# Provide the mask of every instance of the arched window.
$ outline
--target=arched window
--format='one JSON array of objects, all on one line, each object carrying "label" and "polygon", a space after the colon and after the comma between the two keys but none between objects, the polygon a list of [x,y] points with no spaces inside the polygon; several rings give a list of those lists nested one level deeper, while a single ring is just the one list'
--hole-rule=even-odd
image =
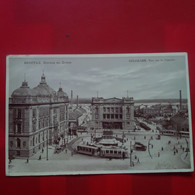
[{"label": "arched window", "polygon": [[21,109],[18,109],[18,118],[21,119]]},{"label": "arched window", "polygon": [[21,141],[18,137],[17,140],[17,148],[21,148]]}]

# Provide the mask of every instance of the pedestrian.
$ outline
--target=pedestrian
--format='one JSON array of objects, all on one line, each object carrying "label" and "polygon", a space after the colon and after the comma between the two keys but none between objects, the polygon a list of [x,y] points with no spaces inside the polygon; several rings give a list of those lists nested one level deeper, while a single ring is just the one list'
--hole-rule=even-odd
[{"label": "pedestrian", "polygon": [[164,149],[162,146],[161,150],[163,151]]},{"label": "pedestrian", "polygon": [[137,159],[137,156],[135,154],[135,159]]},{"label": "pedestrian", "polygon": [[65,151],[67,154],[67,149]]},{"label": "pedestrian", "polygon": [[26,163],[30,162],[29,161],[28,157]]},{"label": "pedestrian", "polygon": [[137,163],[140,163],[139,157],[137,160]]},{"label": "pedestrian", "polygon": [[42,148],[42,154],[44,152],[44,148]]},{"label": "pedestrian", "polygon": [[71,156],[73,156],[73,152],[71,152]]},{"label": "pedestrian", "polygon": [[160,157],[160,152],[158,152],[158,157]]},{"label": "pedestrian", "polygon": [[39,160],[41,160],[41,154],[39,157]]},{"label": "pedestrian", "polygon": [[122,155],[123,161],[125,158],[125,152],[123,152]]},{"label": "pedestrian", "polygon": [[10,157],[9,162],[10,165],[12,161],[12,160]]}]

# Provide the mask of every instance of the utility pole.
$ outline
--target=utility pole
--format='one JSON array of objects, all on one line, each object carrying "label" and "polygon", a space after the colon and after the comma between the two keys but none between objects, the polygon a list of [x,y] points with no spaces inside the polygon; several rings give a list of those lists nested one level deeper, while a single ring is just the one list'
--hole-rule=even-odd
[{"label": "utility pole", "polygon": [[132,144],[130,140],[130,167],[133,167],[134,166],[132,160],[132,148],[131,150],[132,146],[131,144]]},{"label": "utility pole", "polygon": [[48,159],[48,128],[47,130],[47,161]]},{"label": "utility pole", "polygon": [[150,144],[151,146],[150,142],[152,139],[151,137],[148,142],[148,151],[149,155],[151,158],[152,160],[152,157],[150,151]]}]

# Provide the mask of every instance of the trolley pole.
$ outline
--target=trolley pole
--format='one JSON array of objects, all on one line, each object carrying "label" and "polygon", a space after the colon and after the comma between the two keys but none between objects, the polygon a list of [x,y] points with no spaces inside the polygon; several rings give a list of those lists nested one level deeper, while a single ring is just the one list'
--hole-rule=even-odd
[{"label": "trolley pole", "polygon": [[48,140],[48,136],[49,138],[48,133],[48,128],[47,130],[47,161],[48,159],[48,143],[49,145]]}]

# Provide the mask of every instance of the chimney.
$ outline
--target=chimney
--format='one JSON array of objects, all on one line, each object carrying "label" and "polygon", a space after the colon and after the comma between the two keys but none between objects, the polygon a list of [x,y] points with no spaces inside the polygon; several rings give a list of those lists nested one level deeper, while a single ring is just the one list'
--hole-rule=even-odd
[{"label": "chimney", "polygon": [[77,94],[77,109],[79,105],[79,98]]},{"label": "chimney", "polygon": [[182,108],[182,92],[183,91],[179,90],[180,98],[180,111]]},{"label": "chimney", "polygon": [[72,108],[73,100],[73,90],[71,90],[71,106]]}]

